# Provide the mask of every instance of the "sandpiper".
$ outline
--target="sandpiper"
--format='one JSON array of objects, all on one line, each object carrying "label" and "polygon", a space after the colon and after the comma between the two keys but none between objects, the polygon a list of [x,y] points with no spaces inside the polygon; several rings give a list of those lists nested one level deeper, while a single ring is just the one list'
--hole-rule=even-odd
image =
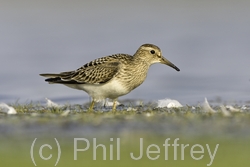
[{"label": "sandpiper", "polygon": [[148,70],[151,65],[155,63],[161,63],[169,66],[173,68],[178,71],[180,71],[178,67],[162,56],[160,48],[155,45],[151,44],[142,44],[133,56],[126,54],[116,54],[96,59],[86,64],[74,71],[63,72],[56,74],[47,73],[45,74],[40,74],[40,75],[48,78],[44,81],[51,83],[63,84],[71,88],[82,90],[89,94],[92,99],[89,109],[92,112],[95,102],[108,98],[113,100],[113,105],[112,110],[115,111],[117,98],[127,94],[137,87],[143,83],[147,75]]}]

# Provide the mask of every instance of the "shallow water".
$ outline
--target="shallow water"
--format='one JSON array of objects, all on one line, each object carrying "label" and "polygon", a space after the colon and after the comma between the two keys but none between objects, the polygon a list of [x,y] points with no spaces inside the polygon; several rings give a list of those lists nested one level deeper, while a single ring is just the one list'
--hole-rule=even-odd
[{"label": "shallow water", "polygon": [[149,1],[137,2],[133,1],[115,2],[110,1],[100,2],[82,2],[74,0],[69,2],[56,1],[3,1],[0,6],[0,22],[1,26],[0,53],[1,60],[0,73],[0,101],[7,103],[37,101],[44,102],[45,96],[56,102],[76,104],[90,101],[88,95],[84,92],[73,90],[61,85],[49,85],[37,74],[47,72],[58,72],[76,69],[94,58],[117,53],[124,53],[133,54],[142,43],[154,43],[162,49],[163,55],[181,69],[180,73],[163,65],[158,64],[151,67],[146,80],[141,86],[129,94],[120,98],[121,100],[130,99],[141,99],[146,101],[162,99],[166,97],[177,100],[184,104],[195,104],[204,100],[204,96],[214,100],[232,102],[249,102],[250,84],[249,68],[250,52],[250,36],[249,1],[192,1]]}]

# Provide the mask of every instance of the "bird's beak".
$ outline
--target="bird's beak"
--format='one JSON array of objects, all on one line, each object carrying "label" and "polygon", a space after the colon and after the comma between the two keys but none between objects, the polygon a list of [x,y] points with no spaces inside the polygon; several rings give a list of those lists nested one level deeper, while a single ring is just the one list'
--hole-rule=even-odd
[{"label": "bird's beak", "polygon": [[160,62],[161,63],[169,66],[173,68],[177,71],[179,71],[181,70],[168,60],[165,58],[163,56]]}]

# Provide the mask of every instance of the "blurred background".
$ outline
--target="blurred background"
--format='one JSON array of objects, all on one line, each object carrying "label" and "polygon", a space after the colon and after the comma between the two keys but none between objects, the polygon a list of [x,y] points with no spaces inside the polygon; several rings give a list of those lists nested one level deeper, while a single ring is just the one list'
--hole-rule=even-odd
[{"label": "blurred background", "polygon": [[195,104],[201,101],[206,97],[211,100],[234,102],[249,102],[250,84],[249,66],[250,60],[250,0],[213,0],[209,1],[201,0],[170,0],[118,1],[110,0],[106,1],[52,0],[43,0],[39,1],[29,0],[14,0],[10,1],[2,0],[0,4],[0,56],[1,60],[0,73],[0,101],[10,103],[18,102],[23,103],[34,101],[43,102],[45,97],[49,98],[54,101],[63,103],[68,102],[72,104],[88,102],[89,98],[86,93],[68,88],[62,85],[48,85],[38,73],[59,72],[76,69],[95,58],[117,53],[125,53],[133,55],[140,45],[147,43],[153,43],[160,47],[164,56],[182,70],[177,72],[171,68],[160,64],[152,66],[144,83],[134,91],[127,95],[120,98],[120,100],[128,99],[155,100],[166,98],[176,99],[184,104]]}]

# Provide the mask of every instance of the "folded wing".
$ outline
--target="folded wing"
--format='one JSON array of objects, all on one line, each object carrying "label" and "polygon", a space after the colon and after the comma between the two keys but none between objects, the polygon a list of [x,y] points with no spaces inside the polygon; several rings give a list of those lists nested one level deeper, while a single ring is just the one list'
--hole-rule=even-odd
[{"label": "folded wing", "polygon": [[40,75],[48,78],[49,79],[44,80],[50,83],[71,84],[86,84],[84,83],[97,84],[106,83],[116,75],[119,69],[119,62],[118,60],[111,57],[106,57],[106,59],[101,58],[90,62],[90,63],[86,64],[80,68],[74,71],[63,72],[58,74],[40,74]]}]

